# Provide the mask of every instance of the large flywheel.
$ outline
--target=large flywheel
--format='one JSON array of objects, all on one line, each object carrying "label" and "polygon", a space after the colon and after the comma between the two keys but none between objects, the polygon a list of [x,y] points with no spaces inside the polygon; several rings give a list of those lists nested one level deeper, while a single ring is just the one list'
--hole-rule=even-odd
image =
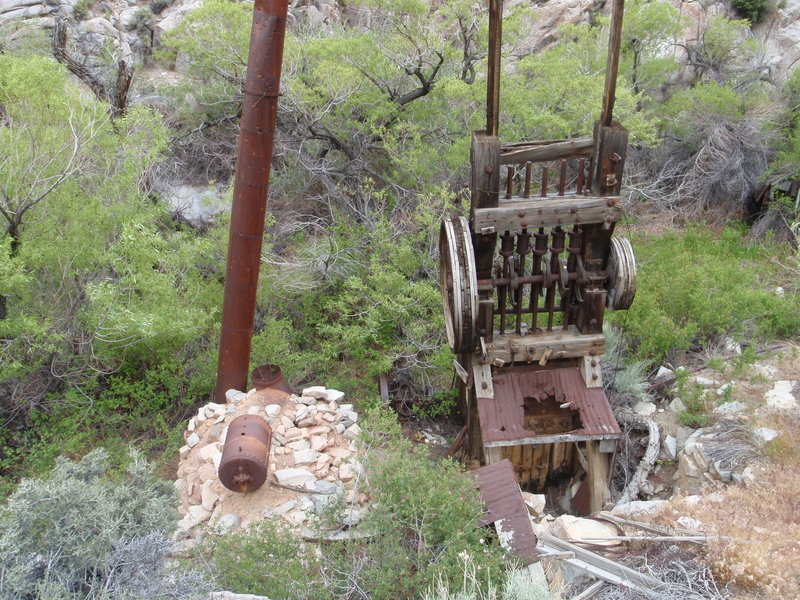
[{"label": "large flywheel", "polygon": [[477,343],[478,292],[476,272],[473,249],[468,221],[463,216],[443,221],[440,231],[439,249],[440,253],[440,284],[443,301],[447,337],[450,348],[456,354],[473,351]]},{"label": "large flywheel", "polygon": [[608,277],[606,287],[608,292],[607,299],[607,307],[612,310],[626,310],[631,306],[636,292],[636,262],[630,241],[626,238],[612,237],[610,252],[607,268]]}]

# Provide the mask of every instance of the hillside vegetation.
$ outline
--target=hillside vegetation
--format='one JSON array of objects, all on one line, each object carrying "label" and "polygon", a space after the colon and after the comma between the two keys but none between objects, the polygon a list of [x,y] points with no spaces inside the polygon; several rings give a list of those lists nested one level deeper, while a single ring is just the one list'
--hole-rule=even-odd
[{"label": "hillside vegetation", "polygon": [[[60,454],[76,459],[98,445],[107,447],[112,473],[123,473],[133,444],[166,469],[182,442],[180,424],[208,398],[214,384],[227,236],[226,211],[203,226],[191,222],[167,203],[163,182],[179,180],[219,190],[226,206],[230,198],[252,6],[228,0],[206,0],[160,39],[144,63],[136,66],[125,110],[96,94],[52,57],[48,30],[0,47],[0,488],[7,497],[22,478],[46,474]],[[295,19],[288,33],[251,366],[276,362],[294,385],[322,381],[369,405],[376,404],[376,375],[388,373],[392,395],[422,417],[447,413],[451,405],[452,356],[446,346],[438,281],[438,228],[442,218],[468,212],[470,132],[485,125],[487,11],[466,0],[356,0],[347,7],[369,17],[369,27],[345,20],[320,28]],[[800,228],[800,68],[772,74],[746,19],[762,19],[767,3],[735,3],[741,19],[719,15],[692,25],[670,2],[627,2],[615,116],[631,133],[624,191],[628,213],[618,232],[633,239],[639,262],[639,289],[632,310],[610,317],[625,337],[628,355],[647,373],[666,361],[679,364],[725,337],[742,344],[745,359],[775,338],[795,338],[800,328],[798,233]],[[563,25],[543,48],[528,34],[537,7],[518,4],[506,10],[500,134],[506,141],[590,136],[601,105],[609,20],[598,11],[580,25]],[[109,48],[97,76],[113,89],[119,57]],[[700,33],[690,43],[677,42],[691,25]],[[429,572],[410,587],[434,582]],[[154,18],[142,7],[142,28]]]}]

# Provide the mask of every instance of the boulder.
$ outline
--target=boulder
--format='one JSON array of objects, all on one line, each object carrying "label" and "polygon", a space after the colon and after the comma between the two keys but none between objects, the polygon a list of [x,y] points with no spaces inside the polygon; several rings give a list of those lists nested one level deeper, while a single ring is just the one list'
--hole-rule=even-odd
[{"label": "boulder", "polygon": [[747,411],[747,406],[743,403],[739,401],[731,401],[718,405],[713,409],[713,413],[720,415],[727,415],[731,416],[741,414]]},{"label": "boulder", "polygon": [[764,398],[766,402],[766,406],[770,409],[777,412],[793,412],[798,410],[798,402],[793,393],[793,389],[796,382],[787,380],[781,380],[775,382],[772,389],[765,394]]},{"label": "boulder", "polygon": [[313,484],[316,479],[310,471],[300,468],[288,468],[275,471],[275,476],[278,482],[283,485],[289,485],[299,487],[303,487],[309,483]]},{"label": "boulder", "polygon": [[636,414],[643,416],[650,416],[656,412],[656,405],[652,402],[638,402],[633,409]]},{"label": "boulder", "polygon": [[779,434],[776,430],[769,428],[765,427],[761,427],[754,430],[753,435],[754,439],[759,445],[763,445],[773,440],[779,436]]},{"label": "boulder", "polygon": [[569,515],[562,515],[554,520],[551,526],[552,534],[568,542],[579,543],[585,541],[594,545],[601,545],[605,546],[621,544],[619,540],[612,539],[608,540],[598,540],[590,538],[614,538],[618,536],[618,532],[613,525],[591,519],[582,518]]},{"label": "boulder", "polygon": [[655,516],[667,508],[668,500],[652,500],[648,501],[635,501],[615,506],[610,513],[627,518],[640,518],[644,516]]}]

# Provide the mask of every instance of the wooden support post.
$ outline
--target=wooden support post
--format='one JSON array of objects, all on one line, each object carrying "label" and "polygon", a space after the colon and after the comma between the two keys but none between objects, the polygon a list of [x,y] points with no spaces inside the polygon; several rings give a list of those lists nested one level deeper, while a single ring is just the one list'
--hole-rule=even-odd
[{"label": "wooden support post", "polygon": [[616,196],[620,193],[628,140],[628,131],[616,122],[607,127],[596,121],[594,132],[595,146],[591,166],[591,190],[593,195],[600,196]]},{"label": "wooden support post", "polygon": [[[475,131],[472,136],[471,157],[472,174],[471,179],[471,199],[472,223],[474,227],[474,210],[497,207],[499,200],[500,176],[500,143],[498,137],[489,135],[482,131]],[[497,236],[494,228],[487,228],[486,231],[473,232],[473,244],[475,257],[477,279],[491,279]],[[491,342],[493,335],[493,290],[479,292],[478,334],[487,342]]]},{"label": "wooden support post", "polygon": [[599,356],[584,356],[581,360],[581,365],[580,367],[583,378],[587,388],[603,388],[600,360]]},{"label": "wooden support post", "polygon": [[590,512],[593,513],[604,509],[604,505],[610,495],[608,484],[609,467],[608,458],[608,454],[601,454],[598,441],[586,441],[586,448],[587,460],[588,466],[587,475],[589,483],[590,499]]},{"label": "wooden support post", "polygon": [[579,306],[575,323],[577,328],[581,334],[598,334],[602,333],[602,329],[606,299],[607,294],[606,290],[589,290],[584,293],[584,300]]}]

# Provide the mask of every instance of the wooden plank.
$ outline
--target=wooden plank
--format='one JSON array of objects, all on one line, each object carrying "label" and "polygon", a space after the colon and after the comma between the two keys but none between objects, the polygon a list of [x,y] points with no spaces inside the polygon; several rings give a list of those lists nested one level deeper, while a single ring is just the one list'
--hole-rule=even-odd
[{"label": "wooden plank", "polygon": [[583,293],[583,301],[579,306],[575,325],[582,334],[601,334],[603,322],[607,291],[603,290],[588,290]]},{"label": "wooden plank", "polygon": [[536,444],[533,450],[531,474],[531,484],[538,490],[542,490],[544,483],[549,472],[549,444]]},{"label": "wooden plank", "polygon": [[553,471],[558,470],[563,463],[566,455],[566,451],[567,443],[563,442],[553,444],[550,461],[550,470]]},{"label": "wooden plank", "polygon": [[607,582],[600,580],[596,581],[582,592],[576,596],[575,596],[569,600],[588,600],[596,595]]},{"label": "wooden plank", "polygon": [[499,462],[503,459],[502,452],[501,448],[491,447],[484,447],[484,458],[486,465],[493,464]]},{"label": "wooden plank", "polygon": [[520,476],[520,484],[526,484],[530,482],[532,477],[533,445],[525,445],[521,446],[523,449],[522,463],[524,468]]},{"label": "wooden plank", "polygon": [[590,441],[586,443],[586,456],[588,464],[587,475],[589,479],[590,501],[590,511],[592,513],[603,510],[605,503],[610,495],[608,484],[609,467],[606,455],[599,452],[599,444],[595,441]]},{"label": "wooden plank", "polygon": [[564,559],[565,563],[597,577],[629,589],[645,592],[649,592],[662,586],[662,582],[653,577],[636,571],[604,557],[594,552],[590,551],[541,531],[538,535],[539,539],[539,547],[547,552],[572,552],[576,555],[574,559]]},{"label": "wooden plank", "polygon": [[580,369],[587,388],[603,388],[601,365],[600,364],[600,356],[585,356],[581,358]]},{"label": "wooden plank", "polygon": [[496,203],[491,207],[482,207],[474,209],[473,231],[478,234],[487,234],[495,232],[517,231],[523,228],[565,226],[576,224],[584,224],[601,223],[609,225],[619,220],[623,214],[622,199],[618,196],[571,196],[541,198],[536,200],[524,199],[513,202],[507,201],[500,205]]},{"label": "wooden plank", "polygon": [[475,386],[476,398],[485,398],[494,399],[494,394],[492,380],[491,368],[489,364],[481,364],[477,362],[473,364],[473,378]]},{"label": "wooden plank", "polygon": [[620,193],[628,140],[628,131],[617,123],[607,126],[603,126],[597,121],[594,132],[595,146],[590,167],[590,178],[591,192],[596,196],[610,195],[615,196]]},{"label": "wooden plank", "polygon": [[488,364],[496,364],[497,359],[503,364],[515,362],[526,362],[530,363],[541,360],[545,352],[550,349],[548,360],[589,356],[599,357],[603,354],[605,347],[605,339],[602,332],[594,332],[588,335],[580,334],[574,326],[567,331],[563,330],[530,334],[524,336],[515,334],[495,335],[491,343],[487,344],[487,353],[485,358],[481,358],[481,362]]},{"label": "wooden plank", "polygon": [[497,206],[499,196],[500,174],[500,164],[499,160],[500,146],[499,137],[491,136],[482,131],[474,131],[472,138],[471,155],[472,177],[471,185],[472,193],[472,209],[480,209]]},{"label": "wooden plank", "polygon": [[532,444],[534,445],[558,443],[559,442],[575,442],[609,440],[615,440],[619,439],[623,436],[618,433],[613,433],[609,434],[586,435],[564,434],[557,434],[536,436],[517,439],[510,441],[504,440],[485,442],[485,448],[497,448],[516,445]]},{"label": "wooden plank", "polygon": [[524,469],[523,460],[523,447],[519,445],[511,446],[511,460],[518,482],[522,483],[521,482],[521,476]]},{"label": "wooden plank", "polygon": [[531,142],[503,145],[500,152],[500,164],[507,164],[520,163],[529,161],[534,162],[541,162],[569,158],[584,158],[591,157],[594,144],[594,139],[590,137],[567,140],[559,140],[536,142]]}]

